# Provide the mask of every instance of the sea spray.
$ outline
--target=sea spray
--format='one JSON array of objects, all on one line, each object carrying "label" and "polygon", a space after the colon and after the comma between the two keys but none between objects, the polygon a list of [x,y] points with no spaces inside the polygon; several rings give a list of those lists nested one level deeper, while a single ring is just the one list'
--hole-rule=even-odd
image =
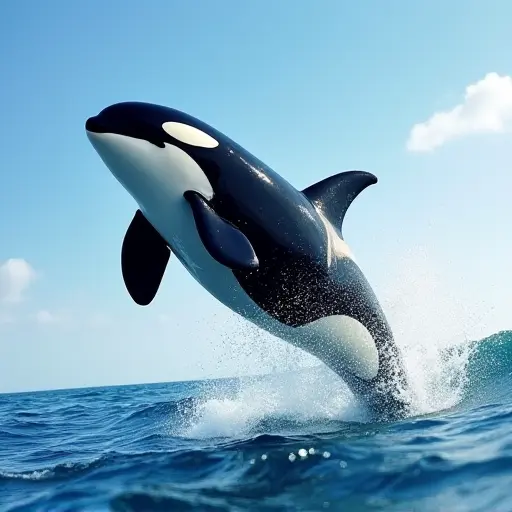
[{"label": "sea spray", "polygon": [[[263,422],[280,422],[318,423],[335,420],[365,422],[373,419],[356,400],[341,379],[312,356],[286,342],[271,336],[239,317],[234,316],[228,327],[236,327],[225,332],[223,350],[239,370],[239,374],[255,376],[239,380],[236,392],[220,389],[213,384],[196,410],[195,420],[185,434],[193,437],[250,435]],[[470,308],[443,276],[443,268],[426,248],[416,247],[397,261],[395,273],[390,275],[386,286],[378,293],[402,354],[410,386],[406,393],[412,406],[411,415],[419,415],[431,413],[454,407],[462,400],[467,384],[467,365],[474,348],[470,335],[485,314],[486,308]],[[271,373],[270,378],[262,379],[253,375]]]},{"label": "sea spray", "polygon": [[404,255],[398,262],[395,273],[388,282],[383,295],[383,306],[393,330],[396,341],[401,350],[410,386],[409,395],[413,414],[425,414],[443,410],[455,406],[463,398],[467,383],[467,366],[474,347],[470,337],[485,315],[484,305],[470,306],[460,294],[460,289],[451,286],[442,265],[436,260],[431,251],[424,247],[417,247]]},{"label": "sea spray", "polygon": [[363,422],[367,420],[367,413],[357,402],[341,379],[323,365],[291,372],[243,378],[238,383],[237,389],[227,389],[223,383],[212,381],[195,411],[195,421],[181,435],[194,438],[215,437],[244,437],[253,435],[263,430],[269,433],[283,430],[302,431],[305,425],[321,431],[329,428],[329,423],[341,420]]}]

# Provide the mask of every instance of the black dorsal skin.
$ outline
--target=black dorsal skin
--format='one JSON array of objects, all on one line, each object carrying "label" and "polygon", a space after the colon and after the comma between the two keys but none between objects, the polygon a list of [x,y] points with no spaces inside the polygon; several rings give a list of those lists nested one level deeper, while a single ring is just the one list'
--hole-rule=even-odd
[{"label": "black dorsal skin", "polygon": [[[249,152],[219,131],[191,116],[171,108],[139,102],[127,102],[111,105],[85,123],[87,131],[98,134],[111,133],[150,142],[157,151],[171,145],[178,147],[194,160],[207,178],[214,192],[213,197],[207,200],[188,190],[183,196],[191,205],[202,240],[212,257],[231,270],[240,286],[255,304],[282,325],[292,328],[299,328],[331,315],[346,315],[358,321],[370,332],[378,351],[379,369],[376,377],[367,381],[361,379],[323,352],[322,339],[307,349],[342,376],[353,391],[367,401],[383,417],[395,418],[406,414],[409,405],[398,394],[407,384],[401,357],[384,314],[373,291],[359,267],[350,257],[336,251],[332,237],[343,239],[342,230],[346,212],[355,197],[364,189],[377,181],[375,175],[361,171],[353,171],[337,174],[300,191]],[[169,122],[181,123],[200,130],[219,143],[214,147],[195,146],[177,139],[162,129],[162,125]],[[141,301],[148,304],[158,289],[158,280],[153,275],[151,288]],[[162,276],[165,269],[165,250],[154,247],[160,255],[159,269]],[[137,288],[136,268],[127,276]],[[240,253],[230,257],[234,247]],[[151,256],[144,255],[143,262]]]}]

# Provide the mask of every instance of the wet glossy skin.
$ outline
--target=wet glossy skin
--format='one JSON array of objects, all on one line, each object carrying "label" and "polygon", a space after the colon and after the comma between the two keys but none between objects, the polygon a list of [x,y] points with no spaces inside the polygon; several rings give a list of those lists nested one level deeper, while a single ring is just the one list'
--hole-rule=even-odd
[{"label": "wet glossy skin", "polygon": [[[166,143],[174,145],[186,152],[199,164],[216,193],[210,204],[219,215],[233,223],[249,236],[258,253],[263,255],[269,245],[292,251],[298,254],[306,254],[312,258],[322,258],[325,254],[325,235],[322,223],[313,207],[304,195],[278,174],[233,141],[215,129],[195,118],[172,108],[137,102],[129,102],[112,105],[103,110],[99,115],[89,119],[86,124],[86,129],[98,133],[114,133],[144,140],[163,148]],[[192,147],[166,133],[161,126],[170,120],[196,127],[221,142],[217,148]]]},{"label": "wet glossy skin", "polygon": [[[98,116],[88,119],[85,129],[97,133],[113,133],[147,141],[159,148],[165,148],[166,142],[186,152],[201,167],[215,194],[206,203],[220,217],[239,229],[251,244],[258,259],[258,268],[232,268],[233,273],[243,290],[259,307],[281,323],[290,327],[299,327],[331,315],[347,315],[361,323],[372,335],[379,353],[379,371],[375,378],[366,382],[343,370],[338,371],[353,388],[381,403],[383,409],[398,411],[403,410],[403,404],[393,398],[391,392],[378,390],[391,381],[399,356],[391,331],[375,295],[358,266],[351,258],[332,254],[332,249],[328,247],[326,228],[318,210],[308,197],[255,157],[226,136],[200,120],[174,109],[145,103],[127,102],[107,107]],[[205,148],[184,143],[162,129],[162,125],[170,120],[197,128],[217,141],[218,146]],[[405,378],[399,366],[399,380],[404,384]]]}]

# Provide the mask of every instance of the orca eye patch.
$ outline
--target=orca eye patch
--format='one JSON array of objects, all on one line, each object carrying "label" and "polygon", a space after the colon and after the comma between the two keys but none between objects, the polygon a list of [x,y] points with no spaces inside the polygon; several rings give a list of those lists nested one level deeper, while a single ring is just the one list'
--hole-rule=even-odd
[{"label": "orca eye patch", "polygon": [[186,144],[206,148],[215,148],[220,144],[214,138],[200,130],[189,125],[177,122],[165,122],[162,126],[163,130],[177,140]]}]

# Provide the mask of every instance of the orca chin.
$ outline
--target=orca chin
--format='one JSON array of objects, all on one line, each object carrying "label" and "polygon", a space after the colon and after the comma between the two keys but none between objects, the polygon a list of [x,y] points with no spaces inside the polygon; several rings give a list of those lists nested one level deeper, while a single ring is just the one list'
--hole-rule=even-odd
[{"label": "orca chin", "polygon": [[207,291],[228,308],[259,327],[315,356],[343,379],[354,394],[382,417],[395,419],[407,415],[410,409],[407,399],[408,382],[401,353],[377,297],[353,257],[343,235],[343,225],[347,210],[358,195],[378,180],[372,173],[356,170],[338,173],[300,190],[226,135],[192,116],[168,107],[139,102],[124,102],[109,106],[85,121],[85,129],[92,145],[111,172],[137,203],[138,207],[125,235],[121,252],[121,268],[125,286],[135,303],[145,307],[155,299],[172,254]]}]

